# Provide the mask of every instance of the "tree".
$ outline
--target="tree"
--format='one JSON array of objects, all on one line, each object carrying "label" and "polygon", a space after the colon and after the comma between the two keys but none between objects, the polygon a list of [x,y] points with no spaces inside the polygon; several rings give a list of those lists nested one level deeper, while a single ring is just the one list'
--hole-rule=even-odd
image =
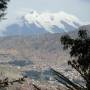
[{"label": "tree", "polygon": [[4,17],[6,14],[7,5],[9,1],[10,0],[0,0],[0,20],[4,19]]},{"label": "tree", "polygon": [[70,53],[69,51],[71,58],[72,59],[68,61],[68,64],[72,66],[72,68],[76,69],[80,74],[82,76],[86,83],[87,90],[90,90],[90,38],[88,32],[87,34],[87,30],[82,30],[84,29],[80,30],[79,29],[78,36],[77,38],[72,38],[68,35],[65,35],[61,37],[61,42],[63,45],[63,49],[65,50],[69,49]]}]

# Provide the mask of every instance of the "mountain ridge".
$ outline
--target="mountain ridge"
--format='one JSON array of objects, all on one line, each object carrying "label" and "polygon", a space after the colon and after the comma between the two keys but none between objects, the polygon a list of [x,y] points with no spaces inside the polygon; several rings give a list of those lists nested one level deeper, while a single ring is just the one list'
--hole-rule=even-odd
[{"label": "mountain ridge", "polygon": [[49,33],[51,34],[56,33],[62,33],[71,31],[76,30],[80,25],[81,27],[81,21],[75,16],[68,14],[64,12],[60,12],[54,13],[44,12],[40,13],[35,11],[31,11],[30,13],[25,14],[25,15],[20,17],[20,19],[19,19],[15,22],[11,24],[6,27],[6,31],[5,29],[2,33],[4,33],[2,34],[7,36],[12,35],[26,35],[35,34],[40,33],[38,34]]}]

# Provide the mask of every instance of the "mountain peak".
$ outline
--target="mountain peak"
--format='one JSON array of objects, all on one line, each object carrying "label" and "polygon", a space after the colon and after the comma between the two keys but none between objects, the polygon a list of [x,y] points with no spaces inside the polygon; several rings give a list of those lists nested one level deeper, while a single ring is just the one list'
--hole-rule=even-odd
[{"label": "mountain peak", "polygon": [[[31,12],[27,14],[23,17],[25,17],[25,21],[26,19],[29,24],[33,23],[37,24],[35,25],[39,27],[39,28],[42,27],[40,28],[44,27],[47,31],[52,32],[54,32],[52,30],[53,26],[57,26],[57,27],[65,29],[65,27],[62,22],[62,21],[67,23],[72,26],[76,28],[79,27],[76,25],[78,24],[79,26],[80,24],[80,20],[76,17],[72,15],[68,14],[64,12],[51,13],[47,12],[41,12],[39,13],[35,11],[31,11]],[[78,23],[76,24],[74,23]]]},{"label": "mountain peak", "polygon": [[81,25],[81,21],[75,16],[64,12],[63,11],[59,12],[39,12],[32,10],[31,11],[23,16],[16,22],[10,25],[6,28],[7,30],[3,33],[7,35],[7,32],[9,36],[11,34],[12,36],[12,33],[16,35],[19,33],[21,34],[19,35],[26,34],[31,34],[42,33],[40,34],[44,33],[48,33],[46,32],[51,33],[59,33],[72,31],[76,29]]}]

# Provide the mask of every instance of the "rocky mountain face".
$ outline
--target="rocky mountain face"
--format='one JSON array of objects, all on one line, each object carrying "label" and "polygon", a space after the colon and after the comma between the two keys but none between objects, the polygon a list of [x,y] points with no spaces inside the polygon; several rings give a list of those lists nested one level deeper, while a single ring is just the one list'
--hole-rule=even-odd
[{"label": "rocky mountain face", "polygon": [[[63,51],[62,47],[63,47],[60,42],[60,37],[64,34],[68,34],[72,36],[70,37],[77,37],[77,34],[78,30],[74,31],[76,32],[72,31],[74,32],[64,33],[53,33],[55,34],[46,33],[41,35],[39,34],[35,35],[19,36],[18,35],[16,36],[1,37],[0,40],[0,64],[3,65],[10,65],[12,68],[12,66],[18,69],[22,68],[22,71],[26,74],[30,76],[30,69],[34,74],[39,72],[39,73],[44,70],[48,70],[51,67],[55,69],[60,69],[62,65],[63,66],[66,66],[67,60],[71,59],[70,58],[68,52],[69,51]],[[35,76],[34,78],[36,78]]]}]

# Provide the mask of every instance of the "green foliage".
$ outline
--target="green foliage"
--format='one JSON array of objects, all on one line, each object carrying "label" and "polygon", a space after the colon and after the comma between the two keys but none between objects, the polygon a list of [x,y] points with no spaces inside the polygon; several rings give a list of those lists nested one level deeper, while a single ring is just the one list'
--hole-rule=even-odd
[{"label": "green foliage", "polygon": [[84,79],[86,83],[87,89],[88,90],[90,90],[90,39],[89,35],[88,35],[86,30],[79,30],[78,35],[77,39],[76,37],[75,39],[70,37],[71,36],[66,35],[61,37],[61,43],[65,46],[63,48],[65,49],[63,50],[70,49],[70,55],[72,58],[72,60],[69,60],[68,63],[70,65],[79,72]]},{"label": "green foliage", "polygon": [[7,8],[7,3],[8,5],[9,0],[0,0],[0,20],[4,19],[4,17],[6,14],[6,12],[5,12]]}]

